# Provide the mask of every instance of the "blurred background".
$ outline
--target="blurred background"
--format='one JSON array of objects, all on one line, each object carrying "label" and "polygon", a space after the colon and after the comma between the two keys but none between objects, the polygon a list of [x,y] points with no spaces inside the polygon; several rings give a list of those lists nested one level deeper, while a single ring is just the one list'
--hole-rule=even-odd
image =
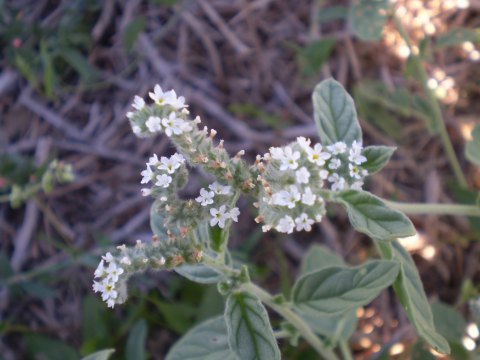
[{"label": "blurred background", "polygon": [[[480,183],[480,169],[466,162],[462,151],[480,114],[479,0],[395,0],[396,11],[412,41],[412,49],[422,55],[429,78],[428,84],[443,107],[445,122],[471,190],[465,190],[455,182],[439,139],[429,121],[431,115],[409,61],[410,49],[388,21],[379,41],[365,42],[354,37],[348,15],[353,2],[326,0],[67,0],[0,0],[0,359],[76,359],[103,348],[116,348],[114,359],[162,359],[175,340],[195,324],[223,311],[223,300],[214,286],[201,286],[166,272],[137,276],[132,280],[130,301],[111,310],[91,291],[92,277],[100,255],[117,245],[150,239],[149,216],[151,200],[140,195],[140,173],[151,153],[168,154],[174,152],[166,136],[139,140],[132,133],[125,115],[135,94],[145,96],[156,83],[185,97],[192,113],[200,115],[207,125],[216,129],[232,154],[244,148],[248,159],[303,135],[318,141],[312,117],[311,93],[316,83],[330,76],[341,82],[355,98],[366,145],[379,144],[399,147],[386,169],[368,180],[367,189],[384,198],[411,202],[474,203]],[[468,311],[468,301],[479,296],[479,219],[412,215],[419,234],[403,242],[417,263],[437,319],[442,319],[441,331],[455,349],[452,359],[473,359],[479,333]],[[332,207],[329,218],[312,232],[298,235],[263,234],[253,220],[256,215],[247,198],[240,202],[242,214],[231,241],[233,256],[251,265],[253,279],[273,292],[281,291],[288,295],[301,258],[311,244],[324,244],[356,265],[376,252],[371,242],[349,226],[344,212]],[[381,359],[436,358],[423,348],[392,292],[385,291],[371,305],[358,311],[359,326],[350,343],[357,359]],[[296,349],[282,342],[284,359],[318,359],[305,342]],[[199,171],[184,191],[185,196],[195,196],[204,179]]]}]

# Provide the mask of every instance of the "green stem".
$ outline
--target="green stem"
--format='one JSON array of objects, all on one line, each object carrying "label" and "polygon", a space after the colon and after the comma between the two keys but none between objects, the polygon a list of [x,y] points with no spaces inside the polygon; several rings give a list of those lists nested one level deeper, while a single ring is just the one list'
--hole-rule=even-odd
[{"label": "green stem", "polygon": [[287,331],[284,330],[274,331],[274,335],[276,339],[281,339],[290,337],[292,335]]},{"label": "green stem", "polygon": [[326,347],[322,341],[310,328],[306,322],[290,309],[284,305],[275,304],[271,295],[267,292],[253,283],[249,282],[242,285],[242,288],[246,291],[256,296],[264,303],[292,324],[299,332],[305,340],[309,342],[312,347],[325,359],[330,360],[338,360],[337,355],[331,350]]},{"label": "green stem", "polygon": [[390,201],[385,201],[386,205],[397,210],[404,212],[408,214],[424,214],[447,215],[454,215],[471,216],[480,217],[480,208],[475,205],[442,204],[409,203],[402,203]]},{"label": "green stem", "polygon": [[343,340],[339,343],[340,350],[342,354],[344,360],[353,360],[353,356],[348,345],[347,341]]},{"label": "green stem", "polygon": [[467,187],[467,183],[457,157],[449,136],[443,119],[441,108],[433,90],[428,87],[428,76],[419,56],[414,51],[409,38],[405,31],[401,22],[395,15],[393,19],[398,32],[405,42],[410,52],[410,58],[418,76],[421,84],[429,102],[435,124],[438,128],[441,140],[448,159],[457,181],[460,185],[466,188]]}]

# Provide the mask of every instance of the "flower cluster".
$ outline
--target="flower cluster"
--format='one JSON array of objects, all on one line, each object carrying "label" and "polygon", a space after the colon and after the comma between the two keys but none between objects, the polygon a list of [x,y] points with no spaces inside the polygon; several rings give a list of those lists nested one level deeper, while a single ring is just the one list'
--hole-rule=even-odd
[{"label": "flower cluster", "polygon": [[[324,190],[339,191],[351,188],[361,190],[363,185],[363,179],[369,173],[360,166],[368,159],[362,154],[362,144],[355,141],[349,146],[343,142],[338,142],[325,147],[318,143],[312,146],[310,140],[300,136],[296,141],[284,147],[272,147],[265,156],[257,161],[259,168],[263,173],[259,178],[262,184],[262,188],[258,205],[260,214],[256,221],[264,221],[263,231],[267,231],[274,227],[278,232],[292,233],[294,229],[298,231],[310,231],[314,222],[320,222],[325,212],[324,199],[320,196]],[[265,160],[266,166],[259,160]]]},{"label": "flower cluster", "polygon": [[219,184],[217,181],[209,185],[208,189],[202,188],[200,191],[200,195],[195,199],[202,207],[206,207],[210,205],[214,204],[214,198],[217,198],[217,203],[222,205],[215,207],[210,207],[209,212],[211,217],[210,222],[210,226],[218,226],[223,229],[227,220],[232,220],[238,223],[238,217],[240,213],[239,208],[234,207],[228,211],[225,204],[229,202],[228,200],[232,195],[231,186]]},{"label": "flower cluster", "polygon": [[[93,281],[93,290],[96,292],[101,292],[102,300],[106,302],[109,307],[113,308],[116,303],[122,303],[125,296],[125,287],[124,282],[120,281],[121,276],[124,274],[124,270],[115,260],[111,253],[109,251],[102,259],[94,273],[95,278],[101,279],[98,281]],[[120,261],[126,264],[130,263],[130,259],[126,258]]]},{"label": "flower cluster", "polygon": [[191,121],[187,120],[185,116],[189,113],[186,108],[184,96],[177,97],[174,90],[164,92],[160,86],[156,85],[153,92],[149,92],[149,96],[154,102],[155,106],[148,106],[143,98],[135,96],[132,106],[136,111],[126,113],[130,122],[134,133],[138,136],[149,136],[162,131],[169,137],[181,135],[181,134],[192,130],[192,126]]},{"label": "flower cluster", "polygon": [[147,196],[157,192],[156,190],[163,190],[169,188],[174,176],[179,168],[185,163],[185,159],[182,154],[175,153],[170,158],[162,156],[159,160],[156,154],[153,155],[146,164],[146,169],[141,172],[142,179],[140,184],[145,184],[152,183],[152,188],[145,188],[141,189],[143,196]]}]

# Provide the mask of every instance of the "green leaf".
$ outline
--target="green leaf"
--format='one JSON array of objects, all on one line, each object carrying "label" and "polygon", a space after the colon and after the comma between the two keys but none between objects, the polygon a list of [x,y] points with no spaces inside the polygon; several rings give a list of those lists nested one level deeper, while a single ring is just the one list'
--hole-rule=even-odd
[{"label": "green leaf", "polygon": [[415,343],[412,347],[411,352],[411,359],[414,360],[435,360],[436,358],[430,351],[428,347],[424,342],[420,340]]},{"label": "green leaf", "polygon": [[105,349],[107,350],[102,350],[89,355],[81,359],[84,360],[108,360],[110,357],[115,351],[114,349]]},{"label": "green leaf", "polygon": [[24,57],[19,54],[18,53],[15,57],[15,65],[17,69],[27,80],[32,88],[36,88],[38,84],[37,83],[37,78],[35,73],[33,69],[33,65],[27,61]]},{"label": "green leaf", "polygon": [[410,321],[416,329],[419,335],[435,349],[439,352],[447,354],[450,352],[450,347],[446,340],[435,330],[435,326],[431,309],[424,291],[422,283],[413,260],[407,251],[396,240],[391,242],[385,242],[377,241],[375,242],[382,256],[389,259],[393,258],[398,260],[401,264],[399,276],[394,284],[395,291]]},{"label": "green leaf", "polygon": [[217,360],[238,360],[237,356],[230,349],[228,344],[227,329],[223,316],[220,316],[206,321],[194,327],[179,340],[170,350],[166,357],[166,360],[198,360],[202,359]]},{"label": "green leaf", "polygon": [[146,344],[148,329],[146,321],[143,319],[139,319],[135,324],[130,331],[129,334],[126,345],[125,356],[127,360],[143,360],[147,358],[146,349]]},{"label": "green leaf", "polygon": [[336,194],[335,200],[344,205],[347,210],[350,222],[355,229],[375,239],[388,240],[392,240],[396,238],[411,236],[416,233],[415,229],[408,217],[401,212],[390,208],[379,198],[367,192],[354,190],[346,190]]},{"label": "green leaf", "polygon": [[293,290],[293,301],[296,308],[307,315],[311,314],[330,315],[338,314],[363,305],[367,304],[394,281],[398,274],[399,268],[399,263],[395,261],[374,260],[357,267],[349,268],[335,266],[321,269],[307,274],[299,278],[295,284]]},{"label": "green leaf", "polygon": [[439,35],[435,43],[435,48],[440,49],[451,46],[460,45],[465,42],[470,42],[474,43],[480,40],[480,35],[479,30],[475,30],[467,28],[458,27],[450,30]]},{"label": "green leaf", "polygon": [[92,65],[88,61],[84,55],[79,51],[73,48],[67,49],[63,49],[60,53],[61,57],[77,72],[84,81],[89,82],[93,81],[100,76],[99,71]]},{"label": "green leaf", "polygon": [[321,269],[321,268],[333,266],[339,266],[344,265],[343,261],[338,255],[334,253],[326,247],[322,245],[314,245],[309,248],[307,253],[303,258],[300,271],[300,275],[304,275],[312,271]]},{"label": "green leaf", "polygon": [[432,312],[436,329],[438,332],[440,334],[450,342],[462,342],[463,337],[465,334],[466,322],[461,314],[451,306],[440,302],[435,302],[431,304]]},{"label": "green leaf", "polygon": [[159,241],[167,241],[168,239],[167,229],[165,227],[165,223],[166,219],[163,213],[158,211],[158,202],[156,201],[151,205],[150,216],[150,226],[153,233],[157,236]]},{"label": "green leaf", "polygon": [[396,147],[382,146],[369,146],[364,148],[362,154],[367,158],[366,162],[362,164],[362,168],[368,170],[369,175],[375,174],[383,168],[389,161],[391,157],[396,149]]},{"label": "green leaf", "polygon": [[350,18],[353,31],[358,38],[365,41],[375,41],[380,39],[387,17],[387,12],[389,8],[389,0],[360,0],[359,2],[351,7]]},{"label": "green leaf", "polygon": [[131,51],[140,33],[145,30],[146,26],[146,21],[145,17],[141,16],[132,20],[125,28],[123,32],[123,43],[127,51]]},{"label": "green leaf", "polygon": [[77,360],[79,357],[77,351],[73,348],[63,342],[43,335],[32,333],[25,336],[26,349],[28,353],[32,359],[43,357],[49,360]]},{"label": "green leaf", "polygon": [[237,292],[230,295],[227,299],[225,311],[225,318],[227,326],[228,336],[228,342],[231,348],[241,360],[261,360],[266,359],[273,360],[281,358],[280,351],[272,330],[266,310],[257,297],[245,292]]},{"label": "green leaf", "polygon": [[304,47],[300,49],[297,54],[297,62],[301,70],[302,74],[306,76],[310,76],[315,74],[320,71],[322,67],[325,62],[329,57],[336,43],[336,41],[332,39],[324,39],[322,40],[312,41]]},{"label": "green leaf", "polygon": [[54,69],[51,55],[48,51],[47,47],[43,39],[40,44],[40,50],[44,71],[44,77],[43,81],[44,89],[45,93],[48,98],[52,98],[53,94],[55,79],[55,73]]},{"label": "green leaf", "polygon": [[203,264],[199,264],[197,265],[183,265],[179,267],[175,268],[175,272],[188,279],[192,281],[204,284],[210,284],[217,283],[222,280],[223,277],[222,274],[211,268]]},{"label": "green leaf", "polygon": [[480,166],[480,125],[477,125],[471,133],[472,137],[472,140],[467,142],[465,150],[465,155],[468,160],[472,163],[478,166]]},{"label": "green leaf", "polygon": [[82,306],[82,340],[83,338],[82,352],[88,352],[93,351],[99,347],[98,344],[108,340],[110,335],[106,325],[104,318],[106,314],[104,303],[99,298],[92,295],[90,295],[84,298]]},{"label": "green leaf", "polygon": [[340,83],[332,79],[327,79],[318,84],[315,88],[312,97],[314,108],[314,117],[322,144],[326,145],[341,141],[345,143],[350,146],[355,139],[358,143],[362,141],[362,132],[358,120],[353,100]]},{"label": "green leaf", "polygon": [[357,309],[355,308],[344,313],[331,316],[314,314],[312,313],[304,314],[300,313],[300,315],[309,325],[314,332],[325,337],[329,338],[331,346],[335,346],[340,340],[347,340],[354,334],[357,324]]}]

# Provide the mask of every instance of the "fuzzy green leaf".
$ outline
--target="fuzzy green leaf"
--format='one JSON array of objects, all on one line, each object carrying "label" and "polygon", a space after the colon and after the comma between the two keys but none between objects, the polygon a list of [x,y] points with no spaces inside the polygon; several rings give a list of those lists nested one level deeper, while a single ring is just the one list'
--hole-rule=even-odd
[{"label": "fuzzy green leaf", "polygon": [[370,175],[374,174],[381,170],[389,161],[391,157],[396,149],[395,147],[383,146],[369,146],[363,149],[362,155],[363,155],[367,158],[366,162],[362,164],[362,168],[367,169]]},{"label": "fuzzy green leaf", "polygon": [[394,281],[398,274],[399,268],[399,263],[395,261],[375,260],[366,263],[360,266],[351,268],[340,267],[336,266],[324,268],[307,274],[299,278],[295,284],[293,290],[293,300],[295,307],[306,314],[331,315],[342,313],[351,309],[367,304]]},{"label": "fuzzy green leaf", "polygon": [[126,360],[143,360],[147,358],[146,348],[146,344],[148,329],[145,319],[139,319],[134,325],[130,331],[129,334],[126,345],[125,356]]},{"label": "fuzzy green leaf", "polygon": [[472,136],[472,140],[468,142],[467,142],[465,150],[465,155],[469,161],[476,165],[480,166],[480,125],[477,125],[474,129],[471,134]]},{"label": "fuzzy green leaf", "polygon": [[447,354],[451,351],[448,342],[436,331],[432,312],[419,275],[413,260],[407,251],[396,240],[391,242],[376,241],[376,244],[383,258],[396,259],[401,263],[399,275],[394,284],[395,291],[410,321],[416,329],[419,335],[434,348],[439,352]]},{"label": "fuzzy green leaf", "polygon": [[181,338],[170,350],[166,357],[166,360],[198,360],[202,359],[217,360],[239,360],[234,353],[229,347],[228,342],[226,325],[223,316],[220,316],[206,321],[194,327]]},{"label": "fuzzy green leaf", "polygon": [[302,261],[300,272],[300,276],[308,273],[312,271],[318,270],[325,267],[336,266],[340,266],[345,265],[343,261],[338,255],[334,253],[326,247],[322,245],[312,245],[309,249]]},{"label": "fuzzy green leaf", "polygon": [[281,358],[280,351],[272,330],[266,310],[257,297],[245,292],[238,292],[230,295],[227,299],[225,311],[225,317],[228,333],[228,340],[230,347],[240,359],[245,360],[265,360],[263,359],[276,360]]},{"label": "fuzzy green leaf", "polygon": [[349,145],[355,140],[360,143],[362,139],[362,132],[358,121],[354,103],[352,98],[345,90],[341,84],[333,79],[327,79],[318,84],[315,88],[312,97],[314,108],[314,117],[322,144],[326,145],[341,141]]},{"label": "fuzzy green leaf", "polygon": [[110,357],[115,351],[114,349],[108,349],[104,350],[98,351],[83,358],[81,359],[84,360],[108,360]]},{"label": "fuzzy green leaf", "polygon": [[401,212],[390,208],[379,198],[367,192],[354,190],[348,190],[337,193],[335,200],[344,205],[347,210],[350,222],[355,229],[375,239],[390,240],[397,238],[411,236],[416,233],[415,229],[408,217]]},{"label": "fuzzy green leaf", "polygon": [[375,41],[380,39],[387,17],[387,11],[389,7],[389,0],[360,0],[359,2],[351,7],[350,18],[353,31],[358,38],[365,41]]},{"label": "fuzzy green leaf", "polygon": [[192,281],[204,284],[210,284],[217,283],[222,280],[222,274],[211,268],[203,264],[198,264],[194,265],[183,265],[179,267],[175,268],[175,272],[188,279]]}]

